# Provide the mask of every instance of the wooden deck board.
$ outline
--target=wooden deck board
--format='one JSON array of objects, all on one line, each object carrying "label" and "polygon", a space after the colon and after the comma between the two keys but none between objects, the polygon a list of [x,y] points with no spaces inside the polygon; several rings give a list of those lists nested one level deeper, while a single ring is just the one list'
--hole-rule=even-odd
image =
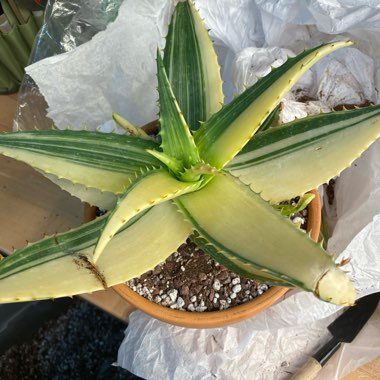
[{"label": "wooden deck board", "polygon": [[[13,159],[1,156],[0,161],[0,204],[2,217],[0,219],[0,248],[7,251],[24,246],[27,240],[32,242],[40,239],[46,234],[51,234],[65,231],[82,223],[84,206],[81,202],[62,190],[30,167]],[[17,103],[17,96],[15,94],[6,96],[0,96],[0,131],[11,131],[13,119]]]}]

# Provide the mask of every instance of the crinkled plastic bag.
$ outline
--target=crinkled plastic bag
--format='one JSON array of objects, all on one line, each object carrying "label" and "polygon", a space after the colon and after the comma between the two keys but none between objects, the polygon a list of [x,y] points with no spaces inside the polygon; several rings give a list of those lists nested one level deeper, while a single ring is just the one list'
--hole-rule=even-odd
[{"label": "crinkled plastic bag", "polygon": [[[88,41],[100,31],[104,30],[108,24],[116,18],[122,0],[56,0],[49,1],[46,7],[44,22],[34,44],[30,59],[30,63],[34,63],[48,57],[70,51]],[[29,75],[25,75],[19,91],[17,111],[15,116],[14,127],[17,130],[23,130],[32,129],[38,126],[39,129],[50,129],[54,122],[46,115],[47,104],[37,85]],[[55,88],[59,85],[55,83]]]},{"label": "crinkled plastic bag", "polygon": [[[114,22],[110,24],[107,33],[100,32],[89,42],[70,52],[49,58],[28,67],[27,71],[38,83],[40,89],[49,105],[48,116],[52,118],[59,129],[69,126],[75,129],[87,128],[91,131],[104,124],[109,131],[114,125],[111,116],[113,111],[125,116],[135,125],[142,125],[157,118],[157,87],[155,58],[157,46],[163,47],[169,18],[173,8],[173,1],[153,0],[155,1],[125,1],[120,8],[120,17]],[[59,77],[60,92],[52,84],[52,79]],[[49,71],[50,75],[46,76],[45,71]]]}]

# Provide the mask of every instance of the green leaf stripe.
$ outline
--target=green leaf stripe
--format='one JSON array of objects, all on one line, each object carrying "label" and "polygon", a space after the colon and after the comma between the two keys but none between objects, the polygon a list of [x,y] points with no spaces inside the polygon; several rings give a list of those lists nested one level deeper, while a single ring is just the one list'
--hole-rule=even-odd
[{"label": "green leaf stripe", "polygon": [[[36,242],[16,251],[10,256],[0,261],[0,280],[39,265],[65,256],[78,254],[82,250],[92,246],[96,243],[103,228],[107,220],[107,216],[104,216],[70,231],[47,237],[40,241]],[[119,232],[119,233],[132,225],[152,209],[148,209],[138,215],[129,221]]]},{"label": "green leaf stripe", "polygon": [[199,128],[199,122],[206,120],[206,100],[204,97],[204,75],[202,69],[202,60],[201,56],[193,18],[189,2],[182,2],[177,5],[171,21],[166,41],[163,60],[173,92],[188,124],[191,130],[195,130]]},{"label": "green leaf stripe", "polygon": [[[291,287],[295,286],[289,283],[279,278],[270,277],[266,277],[263,271],[259,271],[254,268],[253,267],[250,262],[244,262],[239,260],[235,257],[229,256],[224,252],[219,250],[211,243],[204,239],[195,231],[189,238],[200,248],[207,254],[212,257],[215,261],[229,269],[235,273],[246,278],[255,280],[278,286]],[[253,271],[251,272],[248,270],[244,269],[244,267],[249,268]]]},{"label": "green leaf stripe", "polygon": [[278,117],[280,109],[280,105],[278,105],[269,115],[264,121],[261,125],[256,132],[256,134],[261,133],[265,131],[274,126],[278,126]]},{"label": "green leaf stripe", "polygon": [[254,166],[274,159],[278,159],[291,153],[305,148],[318,142],[326,139],[330,136],[337,134],[366,122],[380,116],[380,105],[360,109],[350,110],[312,116],[276,127],[254,136],[235,159],[225,168],[228,170],[236,170]]},{"label": "green leaf stripe", "polygon": [[184,167],[191,167],[200,161],[198,151],[188,126],[180,110],[170,85],[160,53],[157,52],[158,85],[160,102],[160,116],[159,120],[160,124],[160,131],[159,133],[162,139],[161,147],[165,154],[180,161],[184,164]]},{"label": "green leaf stripe", "polygon": [[159,146],[154,142],[124,135],[110,134],[97,132],[79,131],[60,131],[52,130],[50,131],[36,131],[9,133],[0,134],[0,152],[2,147],[22,150],[60,158],[71,162],[102,169],[131,174],[142,168],[151,167],[162,167],[162,163],[144,150],[149,149],[154,149]]},{"label": "green leaf stripe", "polygon": [[[223,107],[219,112],[213,115],[210,119],[205,122],[195,135],[195,140],[200,150],[207,149],[211,143],[217,140],[227,127],[231,124],[257,99],[273,84],[280,78],[298,62],[302,60],[310,54],[319,49],[320,45],[318,47],[311,49],[305,51],[293,58],[289,58],[284,64],[279,67],[274,69],[266,76],[260,79],[254,84],[228,104]],[[267,115],[278,105],[275,103]]]}]

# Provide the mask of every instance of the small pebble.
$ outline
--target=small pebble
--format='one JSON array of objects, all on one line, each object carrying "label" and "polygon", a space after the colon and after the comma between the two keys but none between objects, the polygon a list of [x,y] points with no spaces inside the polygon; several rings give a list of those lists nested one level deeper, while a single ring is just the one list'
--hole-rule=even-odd
[{"label": "small pebble", "polygon": [[296,217],[292,219],[292,222],[296,224],[296,223],[300,223],[301,224],[305,223],[305,219],[301,217]]},{"label": "small pebble", "polygon": [[227,271],[226,270],[221,272],[217,275],[217,277],[219,281],[223,281],[227,279],[228,277],[229,276]]},{"label": "small pebble", "polygon": [[236,293],[232,292],[231,292],[229,296],[230,299],[235,299],[236,297]]},{"label": "small pebble", "polygon": [[233,285],[240,284],[240,280],[241,281],[239,277],[234,278],[231,282],[232,284]]},{"label": "small pebble", "polygon": [[190,299],[190,301],[193,302],[191,303],[196,302],[197,298],[196,296],[192,296]]},{"label": "small pebble", "polygon": [[171,297],[166,297],[161,303],[162,306],[170,306],[172,302],[170,298]]},{"label": "small pebble", "polygon": [[167,294],[170,298],[172,302],[172,303],[176,302],[178,295],[178,290],[176,289],[170,289],[167,293]]},{"label": "small pebble", "polygon": [[200,293],[202,289],[202,285],[195,285],[193,288],[195,294],[199,294]]},{"label": "small pebble", "polygon": [[193,304],[191,303],[190,303],[187,308],[187,310],[191,311],[191,312],[195,311],[195,308]]},{"label": "small pebble", "polygon": [[217,279],[216,278],[213,284],[213,288],[215,291],[219,291],[221,287],[221,285],[220,281]]},{"label": "small pebble", "polygon": [[171,286],[171,288],[178,289],[183,285],[182,280],[181,282],[180,278],[174,278],[173,282],[173,286]]},{"label": "small pebble", "polygon": [[239,284],[235,285],[232,287],[232,292],[235,293],[239,293],[241,290],[241,285]]},{"label": "small pebble", "polygon": [[181,294],[184,296],[188,296],[189,294],[189,287],[187,285],[183,285],[180,290]]},{"label": "small pebble", "polygon": [[185,304],[185,302],[182,297],[178,297],[177,300],[176,305],[177,303],[178,308],[182,308]]}]

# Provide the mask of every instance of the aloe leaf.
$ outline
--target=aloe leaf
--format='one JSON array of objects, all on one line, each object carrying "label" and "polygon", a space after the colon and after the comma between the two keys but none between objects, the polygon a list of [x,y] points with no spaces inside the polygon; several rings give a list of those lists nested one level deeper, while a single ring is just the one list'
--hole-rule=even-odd
[{"label": "aloe leaf", "polygon": [[142,128],[138,128],[131,123],[120,115],[115,112],[112,115],[113,120],[124,129],[132,136],[138,137],[145,140],[149,140],[154,141],[153,137],[148,135]]},{"label": "aloe leaf", "polygon": [[277,202],[293,198],[319,186],[338,174],[347,167],[369,147],[380,135],[380,105],[359,109],[312,116],[274,128],[256,135],[226,168],[230,172],[244,183],[249,184],[255,192],[259,192],[264,199]]},{"label": "aloe leaf", "polygon": [[42,172],[48,179],[57,185],[63,190],[74,196],[82,201],[105,210],[109,210],[113,208],[116,204],[118,198],[114,193],[110,192],[103,192],[95,188],[87,187],[78,183],[75,184],[70,181],[63,178],[59,179],[59,178],[51,174],[47,174]]},{"label": "aloe leaf", "polygon": [[194,191],[200,187],[201,182],[191,183],[178,181],[164,169],[156,169],[145,173],[138,176],[134,182],[132,182],[118,202],[116,206],[109,215],[107,222],[99,238],[94,254],[94,262],[97,262],[104,249],[119,229],[123,227],[133,217],[143,211],[153,206],[177,197],[188,192]]},{"label": "aloe leaf", "polygon": [[0,134],[0,153],[26,163],[46,174],[54,175],[59,179],[64,178],[75,184],[80,184],[87,187],[118,194],[123,192],[129,183],[129,179],[135,177],[135,173],[147,167],[159,167],[163,165],[158,160],[148,153],[145,149],[153,149],[158,146],[155,142],[122,135],[82,131],[63,131],[51,130],[49,131],[36,131],[9,133]]},{"label": "aloe leaf", "polygon": [[255,133],[260,133],[265,131],[272,127],[279,126],[278,121],[280,109],[280,105],[277,105],[276,107],[268,116],[263,122],[260,126]]},{"label": "aloe leaf", "polygon": [[204,175],[208,176],[221,175],[220,171],[207,164],[203,163],[199,163],[199,164],[193,166],[193,167],[185,169],[185,170],[181,175],[181,177],[184,177],[189,176],[189,178],[193,178],[192,177]]},{"label": "aloe leaf", "polygon": [[155,150],[147,150],[147,152],[154,156],[170,169],[173,173],[178,173],[182,171],[183,167],[182,163],[178,160],[169,156],[162,152]]},{"label": "aloe leaf", "polygon": [[161,147],[165,154],[182,162],[185,168],[191,166],[199,162],[200,160],[197,147],[196,147],[192,136],[175,98],[168,80],[160,53],[157,53],[158,86],[160,101],[160,116],[159,120],[160,124],[160,134],[162,141]]},{"label": "aloe leaf", "polygon": [[328,44],[313,49],[307,50],[293,58],[289,58],[283,65],[275,69],[241,94],[204,123],[194,136],[201,158],[218,169],[222,168],[235,157],[248,142],[285,95],[308,69],[319,60],[328,54],[339,48],[351,45],[352,41],[342,41]]},{"label": "aloe leaf", "polygon": [[191,1],[177,3],[169,28],[164,53],[164,64],[175,96],[187,122],[191,130],[197,130],[201,122],[206,120],[221,108],[224,101],[220,71],[215,52],[210,38],[199,15]]},{"label": "aloe leaf", "polygon": [[294,204],[293,205],[290,201],[283,203],[273,205],[273,207],[280,211],[280,213],[284,216],[290,217],[291,215],[299,212],[305,210],[311,201],[315,198],[315,194],[311,193],[307,193],[300,197],[300,199]]},{"label": "aloe leaf", "polygon": [[282,279],[283,281],[312,292],[322,299],[336,304],[349,305],[353,304],[355,300],[355,291],[346,274],[334,264],[333,258],[316,243],[310,239],[308,235],[294,226],[291,221],[284,217],[256,194],[231,176],[227,174],[223,176],[217,176],[205,187],[199,191],[181,196],[175,202],[186,218],[201,236],[216,247],[220,251],[226,252],[230,257],[237,257],[236,266],[241,261],[248,263],[257,270],[274,277]]},{"label": "aloe leaf", "polygon": [[99,235],[106,222],[106,218],[101,218],[68,232],[50,237],[19,250],[12,255],[0,261],[0,303],[62,297],[99,290],[122,283],[151,269],[156,265],[163,261],[183,243],[190,233],[191,228],[171,203],[167,202],[150,209],[133,220],[121,231],[114,238],[107,246],[104,253],[95,265],[92,259],[92,253]]}]

